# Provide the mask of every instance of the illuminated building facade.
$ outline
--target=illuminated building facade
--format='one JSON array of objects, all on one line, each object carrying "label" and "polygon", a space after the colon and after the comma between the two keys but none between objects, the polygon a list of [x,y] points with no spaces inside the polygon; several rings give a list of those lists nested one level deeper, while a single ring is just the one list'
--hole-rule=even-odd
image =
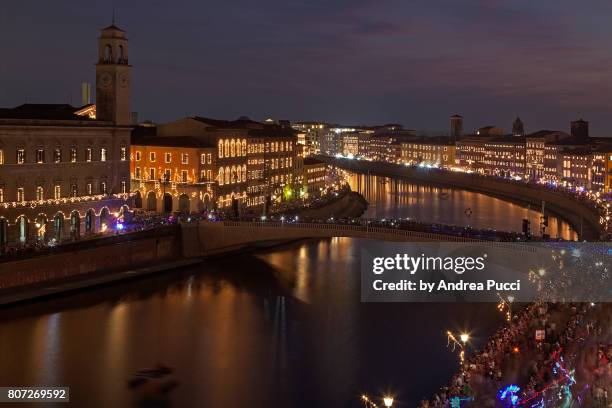
[{"label": "illuminated building facade", "polygon": [[527,137],[525,144],[526,147],[525,152],[525,177],[532,180],[538,180],[544,177],[544,169],[545,147],[546,142],[545,138],[539,137]]},{"label": "illuminated building facade", "polygon": [[0,109],[0,247],[13,242],[24,243],[38,240],[46,242],[74,239],[112,227],[117,218],[127,209],[129,194],[129,161],[131,128],[125,118],[129,118],[129,72],[127,40],[123,31],[113,25],[102,30],[98,43],[99,60],[96,66],[96,86],[100,91],[95,109],[89,105],[78,109],[68,105],[46,104],[27,104],[11,109]]},{"label": "illuminated building facade", "polygon": [[450,167],[455,165],[455,153],[456,147],[451,139],[444,137],[423,137],[401,143],[400,158],[400,163],[433,165],[443,167]]},{"label": "illuminated building facade", "polygon": [[591,186],[591,168],[592,152],[589,150],[571,150],[567,151],[561,151],[558,155],[558,180],[563,183],[568,183],[575,187],[590,188]]},{"label": "illuminated building facade", "polygon": [[157,137],[143,139],[132,144],[131,149],[131,170],[132,190],[135,194],[134,206],[149,211],[169,212],[178,211],[182,213],[188,213],[212,209],[216,195],[217,178],[218,174],[216,147],[192,137]]},{"label": "illuminated building facade", "polygon": [[[138,188],[144,200],[154,192],[160,200],[165,193],[177,200],[171,208],[187,208],[185,204],[181,205],[181,196],[186,203],[185,194],[189,199],[190,212],[213,208],[233,211],[239,213],[249,208],[279,201],[292,195],[297,138],[294,130],[288,125],[255,122],[247,118],[230,121],[198,117],[190,117],[158,125],[154,136],[147,138],[147,146],[157,146],[163,154],[169,153],[175,170],[168,172],[170,179],[169,191],[163,192],[164,186],[160,185],[153,190]],[[136,157],[133,156],[133,175],[136,174]],[[180,149],[173,153],[168,149],[173,146]],[[141,181],[134,180],[134,185],[141,186]],[[158,182],[164,180],[160,175],[156,174]],[[141,142],[134,141],[134,146],[140,146]],[[165,174],[167,168],[160,165]],[[186,156],[186,163],[181,162]]]},{"label": "illuminated building facade", "polygon": [[325,188],[326,164],[318,160],[311,158],[305,158],[303,165],[304,186],[308,197],[318,196]]},{"label": "illuminated building facade", "polygon": [[525,138],[512,136],[491,137],[484,141],[484,161],[482,167],[484,174],[505,177],[523,177],[525,173]]},{"label": "illuminated building facade", "polygon": [[295,196],[294,175],[295,171],[297,150],[297,136],[291,128],[278,126],[268,126],[248,131],[249,171],[248,181],[249,187],[247,203],[249,207],[264,205],[269,205],[282,200],[292,200]]},{"label": "illuminated building facade", "polygon": [[346,133],[341,135],[342,145],[342,154],[345,156],[355,157],[359,155],[359,143],[360,137],[358,132],[352,132],[350,133]]},{"label": "illuminated building facade", "polygon": [[303,153],[306,157],[312,154],[320,154],[322,151],[322,147],[325,143],[323,140],[328,131],[328,124],[321,122],[297,122],[291,125],[298,133],[298,143],[304,145]]},{"label": "illuminated building facade", "polygon": [[396,138],[389,136],[379,136],[375,135],[370,138],[368,146],[368,150],[366,157],[372,160],[377,161],[396,162],[398,158],[397,149]]},{"label": "illuminated building facade", "polygon": [[471,136],[461,138],[461,139],[456,142],[456,164],[460,167],[464,169],[481,173],[484,172],[483,168],[485,157],[485,147],[482,138]]}]

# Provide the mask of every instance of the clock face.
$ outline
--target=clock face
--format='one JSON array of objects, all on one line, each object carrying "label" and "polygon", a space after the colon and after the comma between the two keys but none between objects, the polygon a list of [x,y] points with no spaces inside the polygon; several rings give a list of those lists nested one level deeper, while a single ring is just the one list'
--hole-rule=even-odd
[{"label": "clock face", "polygon": [[119,81],[120,86],[125,88],[126,87],[129,85],[129,75],[126,73],[124,73],[120,76]]},{"label": "clock face", "polygon": [[111,74],[107,73],[102,73],[99,78],[99,82],[102,87],[109,87],[112,83],[112,78]]}]

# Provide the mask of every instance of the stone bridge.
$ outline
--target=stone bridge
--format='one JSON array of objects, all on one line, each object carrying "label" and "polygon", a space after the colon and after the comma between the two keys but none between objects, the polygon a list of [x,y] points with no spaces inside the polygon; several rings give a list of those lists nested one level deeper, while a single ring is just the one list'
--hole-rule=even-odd
[{"label": "stone bridge", "polygon": [[430,241],[473,242],[477,239],[439,233],[422,232],[399,229],[358,225],[325,223],[253,222],[223,221],[218,222],[200,221],[181,224],[183,255],[187,257],[196,257],[216,255],[242,249],[256,243],[286,241],[309,238],[352,237],[401,242],[423,242]]}]

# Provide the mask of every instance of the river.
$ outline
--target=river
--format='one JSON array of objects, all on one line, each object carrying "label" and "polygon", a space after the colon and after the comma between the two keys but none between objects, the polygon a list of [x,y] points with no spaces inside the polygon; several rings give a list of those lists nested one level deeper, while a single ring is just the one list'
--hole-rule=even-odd
[{"label": "river", "polygon": [[[458,367],[458,355],[446,347],[445,330],[471,331],[471,348],[478,348],[504,321],[494,304],[367,304],[359,302],[360,268],[359,254],[364,240],[346,238],[301,241],[275,248],[206,261],[203,265],[160,275],[0,309],[0,385],[69,385],[74,406],[101,407],[129,407],[133,398],[125,383],[135,371],[162,363],[175,369],[172,377],[180,384],[171,394],[172,407],[361,407],[361,392],[376,398],[387,392],[393,394],[401,407],[411,407],[445,383]],[[525,208],[471,192],[448,191],[448,198],[437,189],[403,184],[397,192],[374,180],[368,216],[428,216],[430,221],[461,223],[466,206],[474,211],[469,221],[473,225],[501,228],[519,223]]]},{"label": "river", "polygon": [[[482,194],[463,190],[420,185],[404,181],[383,177],[361,175],[347,172],[349,184],[353,190],[362,193],[371,204],[365,216],[378,219],[386,217],[415,219],[435,223],[463,225],[478,228],[487,228],[508,231],[522,232],[522,219],[529,219],[532,234],[540,235],[541,208],[532,208]],[[568,240],[576,240],[579,236],[567,222],[546,212],[549,219],[549,225],[546,232],[553,238],[562,238]]]}]

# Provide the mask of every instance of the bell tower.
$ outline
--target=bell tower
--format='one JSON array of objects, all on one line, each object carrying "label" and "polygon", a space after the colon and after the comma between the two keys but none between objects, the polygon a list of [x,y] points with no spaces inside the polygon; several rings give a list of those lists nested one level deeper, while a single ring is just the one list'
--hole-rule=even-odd
[{"label": "bell tower", "polygon": [[98,61],[96,65],[96,120],[112,121],[117,125],[130,125],[129,93],[130,79],[130,66],[128,62],[128,41],[123,30],[112,24],[102,30],[98,42]]}]

